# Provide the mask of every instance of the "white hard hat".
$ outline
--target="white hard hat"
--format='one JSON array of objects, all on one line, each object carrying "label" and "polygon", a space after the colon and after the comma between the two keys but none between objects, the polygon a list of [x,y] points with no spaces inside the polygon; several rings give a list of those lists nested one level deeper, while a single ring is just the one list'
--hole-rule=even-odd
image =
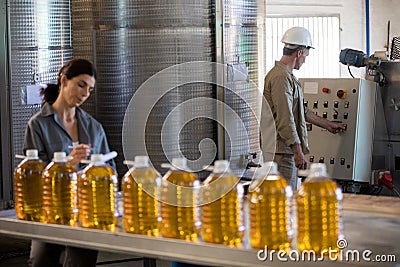
[{"label": "white hard hat", "polygon": [[308,48],[315,48],[312,45],[311,35],[309,31],[306,28],[302,27],[292,27],[285,32],[281,40],[282,43],[285,43],[285,47],[291,48],[295,48],[297,46],[304,46]]}]

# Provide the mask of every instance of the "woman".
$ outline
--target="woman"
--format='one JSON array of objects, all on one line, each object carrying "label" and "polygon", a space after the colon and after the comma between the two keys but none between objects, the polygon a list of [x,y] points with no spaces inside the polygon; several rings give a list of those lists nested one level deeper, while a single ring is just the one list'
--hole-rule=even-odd
[{"label": "woman", "polygon": [[[24,152],[28,149],[38,149],[39,157],[46,163],[50,163],[54,153],[58,151],[64,151],[71,156],[71,164],[78,164],[82,160],[87,159],[90,154],[108,153],[109,149],[106,136],[103,128],[100,123],[80,108],[78,107],[85,102],[93,91],[96,80],[96,69],[92,63],[84,59],[73,59],[61,68],[58,75],[57,84],[50,84],[41,91],[44,102],[41,110],[30,119],[25,133]],[[32,240],[31,251],[29,262],[30,266],[62,266],[75,266],[96,266],[97,251],[79,248],[68,247]],[[60,261],[60,255],[65,250],[65,259]],[[113,160],[110,165],[115,168]]]}]

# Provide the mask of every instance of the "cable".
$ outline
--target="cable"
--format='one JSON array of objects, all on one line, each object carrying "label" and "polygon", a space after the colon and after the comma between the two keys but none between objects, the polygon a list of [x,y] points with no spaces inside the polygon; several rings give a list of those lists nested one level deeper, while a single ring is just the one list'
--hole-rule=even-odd
[{"label": "cable", "polygon": [[355,78],[352,73],[350,69],[350,66],[348,64],[348,68],[349,74],[353,77],[351,78]]},{"label": "cable", "polygon": [[400,196],[400,195],[399,191],[395,188],[393,188],[393,190],[396,194],[399,198]]}]

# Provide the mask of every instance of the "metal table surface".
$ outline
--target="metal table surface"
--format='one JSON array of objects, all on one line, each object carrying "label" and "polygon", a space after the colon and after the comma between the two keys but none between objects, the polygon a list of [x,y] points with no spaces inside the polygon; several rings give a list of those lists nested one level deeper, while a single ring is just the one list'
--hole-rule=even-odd
[{"label": "metal table surface", "polygon": [[[347,246],[343,251],[342,260],[333,261],[326,258],[323,262],[317,261],[291,259],[287,254],[284,258],[288,261],[279,260],[275,253],[272,261],[270,257],[264,261],[259,260],[257,254],[259,250],[248,248],[231,248],[226,246],[206,243],[201,241],[197,243],[165,238],[156,238],[126,233],[119,229],[114,233],[106,231],[40,223],[17,220],[13,210],[0,211],[0,234],[26,239],[36,239],[52,243],[62,244],[124,254],[140,255],[152,259],[160,259],[184,262],[209,266],[313,266],[327,266],[400,266],[400,198],[353,195],[346,195],[343,204],[343,219]],[[360,260],[354,260],[350,254],[346,257],[346,251],[359,251]],[[366,249],[372,252],[368,256],[369,262],[361,256]],[[382,259],[386,256],[386,262],[376,262],[377,254]],[[293,253],[292,258],[297,257]]]}]

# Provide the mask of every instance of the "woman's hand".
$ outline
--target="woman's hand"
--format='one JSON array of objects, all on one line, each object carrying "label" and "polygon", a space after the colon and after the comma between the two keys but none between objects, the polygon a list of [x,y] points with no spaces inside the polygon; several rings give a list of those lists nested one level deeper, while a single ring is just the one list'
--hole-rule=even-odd
[{"label": "woman's hand", "polygon": [[91,145],[89,144],[80,144],[76,146],[75,146],[71,152],[68,156],[72,157],[73,159],[72,158],[69,162],[74,165],[78,164],[82,160],[86,160],[90,154],[91,149]]}]

